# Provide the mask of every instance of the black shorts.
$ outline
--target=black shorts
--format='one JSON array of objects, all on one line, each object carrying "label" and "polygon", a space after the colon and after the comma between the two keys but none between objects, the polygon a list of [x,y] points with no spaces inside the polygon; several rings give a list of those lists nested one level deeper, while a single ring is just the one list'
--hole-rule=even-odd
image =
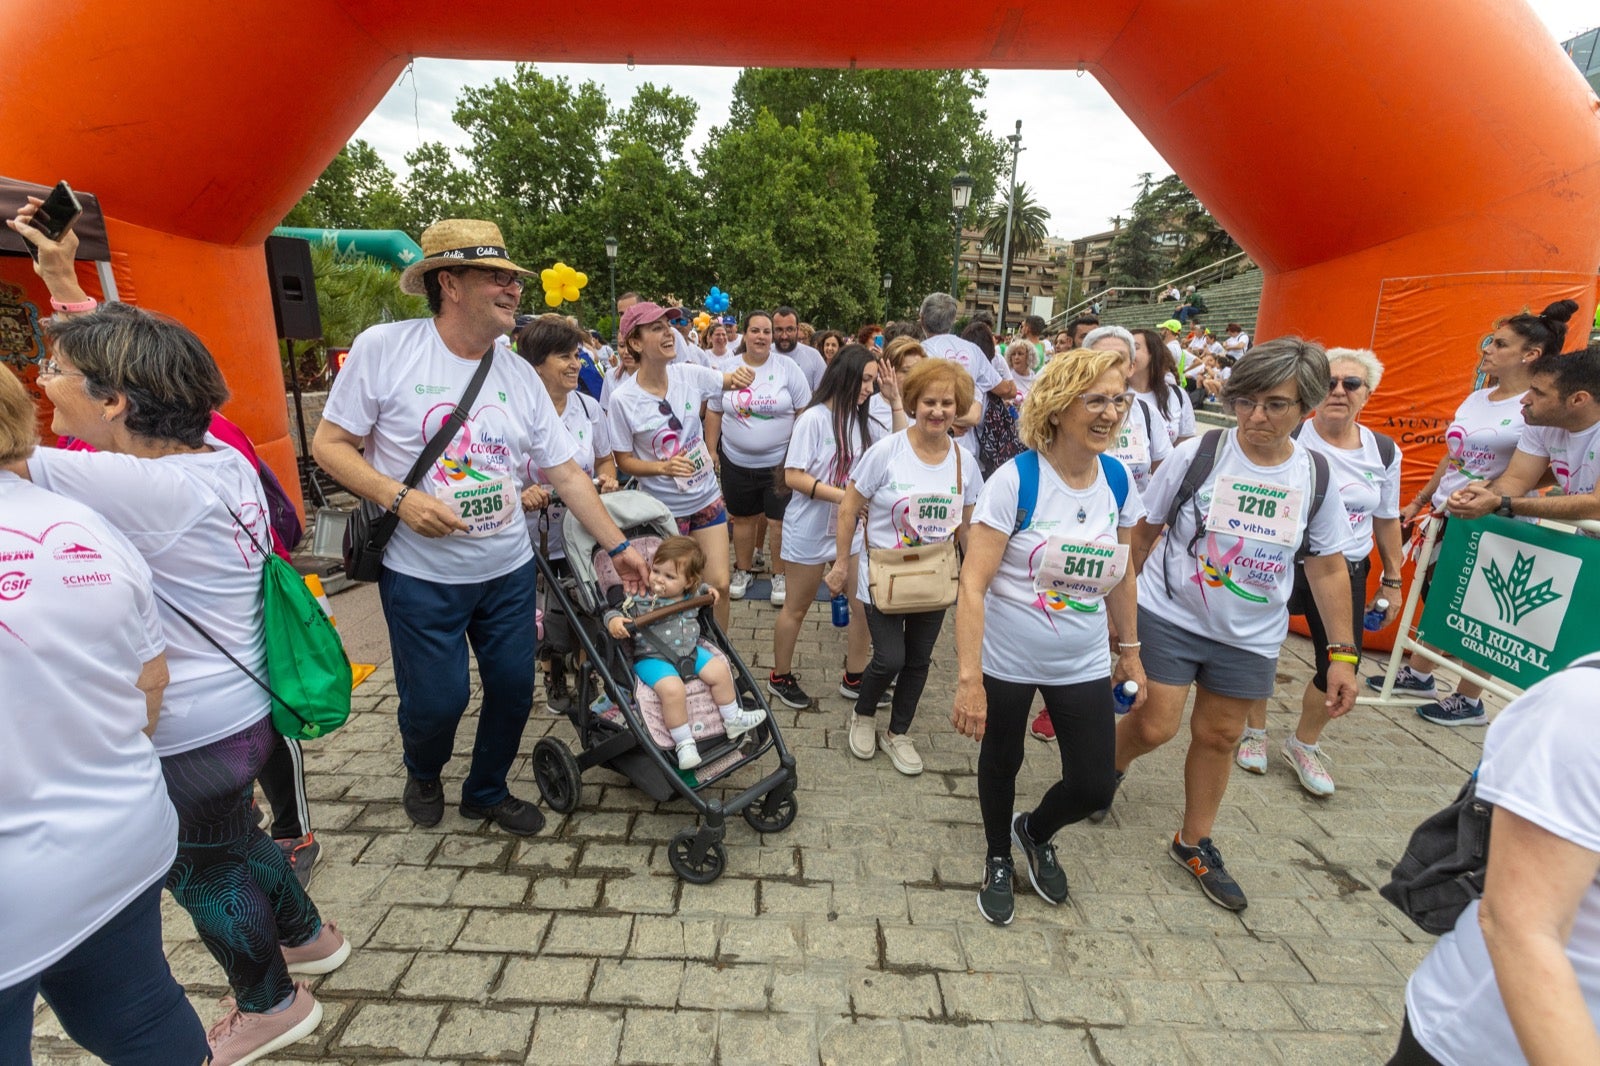
[{"label": "black shorts", "polygon": [[[1327,631],[1316,605],[1302,562],[1297,562],[1295,568],[1295,581],[1288,606],[1290,615],[1300,615],[1305,618],[1314,650],[1316,672],[1311,682],[1318,691],[1327,692],[1327,672],[1329,667]],[[1364,622],[1370,559],[1364,559],[1358,562],[1345,561],[1350,577],[1353,615],[1353,642],[1359,656],[1363,647]]]},{"label": "black shorts", "polygon": [[780,480],[784,473],[782,465],[766,468],[752,468],[741,466],[723,454],[721,460],[721,481],[727,512],[731,517],[742,518],[764,514],[771,521],[782,521],[790,493]]}]

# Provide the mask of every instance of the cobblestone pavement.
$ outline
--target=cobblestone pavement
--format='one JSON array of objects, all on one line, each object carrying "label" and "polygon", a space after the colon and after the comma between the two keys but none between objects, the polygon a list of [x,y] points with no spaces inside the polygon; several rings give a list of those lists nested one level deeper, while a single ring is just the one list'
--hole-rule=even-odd
[{"label": "cobblestone pavement", "polygon": [[[665,843],[693,820],[681,803],[658,806],[605,769],[586,775],[581,808],[526,842],[460,818],[454,807],[464,762],[446,768],[447,815],[433,831],[411,827],[398,802],[402,781],[392,673],[386,666],[357,690],[356,714],[341,732],[307,747],[308,782],[323,851],[311,892],[357,947],[343,969],[315,982],[327,1015],[317,1034],[272,1061],[480,1063],[1024,1063],[1376,1063],[1392,1053],[1401,1016],[1403,983],[1431,943],[1375,893],[1414,824],[1448,800],[1477,760],[1482,731],[1432,728],[1409,712],[1360,708],[1328,730],[1338,794],[1320,802],[1303,793],[1278,754],[1310,668],[1308,643],[1290,638],[1270,716],[1274,760],[1266,777],[1234,773],[1216,836],[1251,905],[1237,916],[1209,904],[1164,850],[1179,820],[1184,737],[1135,765],[1107,822],[1068,827],[1057,839],[1072,888],[1069,904],[1052,909],[1021,886],[1012,927],[989,927],[974,906],[984,849],[975,784],[976,745],[954,733],[947,718],[955,674],[951,616],[915,728],[928,772],[905,779],[882,756],[864,763],[845,745],[846,700],[827,694],[813,711],[776,713],[800,764],[799,818],[788,831],[760,837],[739,818],[728,823],[726,874],[708,887],[679,883],[667,863]],[[206,1023],[221,1015],[222,977],[179,908],[165,903],[169,958]],[[819,603],[801,639],[796,670],[812,692],[833,692],[842,645]],[[770,661],[770,604],[735,603],[732,635],[755,669]],[[1060,768],[1054,748],[1030,740],[1018,795],[1036,798]],[[39,1063],[85,1062],[41,1009],[35,1047]],[[523,750],[545,733],[571,738],[571,726],[536,709]],[[537,794],[524,758],[512,787],[527,799]],[[335,601],[344,621],[355,595]]]}]

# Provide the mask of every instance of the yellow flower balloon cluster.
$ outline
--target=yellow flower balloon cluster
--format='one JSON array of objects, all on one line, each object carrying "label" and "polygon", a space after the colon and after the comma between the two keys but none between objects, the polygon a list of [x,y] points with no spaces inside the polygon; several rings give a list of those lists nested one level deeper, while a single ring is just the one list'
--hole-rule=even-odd
[{"label": "yellow flower balloon cluster", "polygon": [[557,307],[564,301],[573,302],[578,300],[582,289],[586,286],[588,279],[586,274],[575,270],[563,262],[557,262],[553,267],[542,270],[540,275],[546,306]]}]

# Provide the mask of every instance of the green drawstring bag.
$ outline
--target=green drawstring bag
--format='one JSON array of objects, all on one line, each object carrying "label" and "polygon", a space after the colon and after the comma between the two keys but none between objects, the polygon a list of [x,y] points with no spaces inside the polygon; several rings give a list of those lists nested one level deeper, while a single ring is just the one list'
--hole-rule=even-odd
[{"label": "green drawstring bag", "polygon": [[294,567],[258,542],[236,513],[233,517],[263,559],[264,639],[268,681],[251,671],[192,618],[163,596],[162,600],[270,696],[272,723],[283,736],[297,740],[318,739],[345,724],[352,706],[352,669],[337,629]]}]

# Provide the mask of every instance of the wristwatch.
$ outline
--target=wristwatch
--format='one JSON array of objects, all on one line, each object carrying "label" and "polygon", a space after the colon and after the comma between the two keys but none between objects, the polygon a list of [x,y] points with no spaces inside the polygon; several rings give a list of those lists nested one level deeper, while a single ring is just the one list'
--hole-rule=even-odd
[{"label": "wristwatch", "polygon": [[1506,495],[1502,495],[1500,504],[1496,509],[1494,513],[1500,516],[1509,518],[1515,516],[1512,507],[1512,498]]}]

